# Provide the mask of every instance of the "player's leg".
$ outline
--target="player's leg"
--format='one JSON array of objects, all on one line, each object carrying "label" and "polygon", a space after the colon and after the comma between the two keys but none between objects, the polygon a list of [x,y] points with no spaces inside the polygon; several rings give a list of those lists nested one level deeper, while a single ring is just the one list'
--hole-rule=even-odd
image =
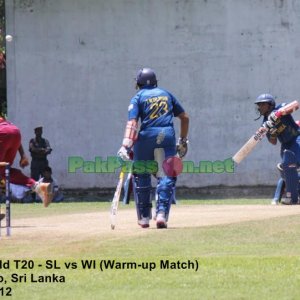
[{"label": "player's leg", "polygon": [[[0,157],[0,161],[7,162],[12,165],[21,144],[21,137],[20,130],[16,126],[12,124],[8,124],[8,125],[0,127],[0,142],[1,146]],[[10,172],[10,182],[14,184],[27,186],[40,195],[44,203],[44,206],[48,206],[52,200],[51,193],[51,185],[46,183],[40,184],[31,178],[24,175],[20,170],[11,167]],[[4,173],[5,171],[3,167],[0,167],[0,173],[4,178]]]},{"label": "player's leg", "polygon": [[176,179],[176,177],[173,177],[165,176],[163,177],[158,179],[157,192],[156,216],[156,220],[157,228],[167,228],[167,224],[172,201],[174,198],[173,194],[175,189]]},{"label": "player's leg", "polygon": [[[163,148],[158,148],[154,149],[154,158],[157,163],[158,169],[156,173],[154,174],[153,174],[157,181],[158,183],[162,177],[166,176],[166,175],[163,168],[163,164],[166,158],[165,153],[165,149]],[[157,202],[158,198],[157,189],[156,189],[154,194],[155,196],[155,207],[154,218],[156,221],[156,216],[157,212],[156,211]],[[175,193],[176,186],[174,184],[171,202],[171,204],[176,204],[176,200]]]},{"label": "player's leg", "polygon": [[284,175],[281,162],[280,164],[279,162],[277,165],[278,172],[279,170],[280,176],[281,178],[278,180],[276,188],[273,199],[272,200],[271,204],[273,205],[277,205],[280,203],[281,203],[282,196],[285,194],[285,184]]},{"label": "player's leg", "polygon": [[[158,182],[156,191],[157,195],[156,210],[156,222],[157,228],[167,228],[167,224],[169,216],[171,205],[174,200],[175,195],[176,177],[165,176],[167,175],[162,170],[158,178]],[[174,140],[171,136],[169,140],[170,141],[166,140],[166,144],[164,148],[160,148],[156,153],[156,157],[160,157],[157,163],[162,164],[167,157],[175,156],[176,150]],[[162,168],[159,164],[159,169],[160,171]]]},{"label": "player's leg", "polygon": [[[38,160],[32,159],[31,164],[31,171],[30,176],[36,181],[38,181],[40,177],[40,165]],[[35,192],[34,191],[31,195],[32,197],[32,201],[34,202],[38,202],[40,201],[40,197],[37,196]]]},{"label": "player's leg", "polygon": [[19,169],[11,168],[10,171],[10,182],[17,185],[25,186],[29,187],[32,191],[32,192],[37,193],[42,200],[43,203],[46,208],[51,202],[53,198],[52,189],[52,187],[50,183],[48,183],[38,182],[31,178],[23,174]]},{"label": "player's leg", "polygon": [[284,150],[283,153],[282,162],[282,166],[286,187],[286,197],[282,199],[281,203],[284,204],[297,204],[298,200],[298,179],[297,164],[297,160],[294,152],[293,152],[289,150]]},{"label": "player's leg", "polygon": [[151,183],[151,179],[150,174],[138,174],[140,175],[135,174],[133,183],[134,189],[134,195],[138,220],[138,224],[143,228],[148,228],[149,226],[150,219],[152,218],[151,213],[152,205],[151,188],[152,190]]},{"label": "player's leg", "polygon": [[300,136],[298,136],[296,140],[296,142],[292,147],[291,149],[295,154],[297,160],[297,164],[298,180],[298,204],[300,204]]},{"label": "player's leg", "polygon": [[143,137],[138,140],[134,146],[134,152],[133,175],[133,188],[135,201],[138,220],[138,224],[143,228],[149,227],[149,223],[152,217],[151,213],[152,203],[152,197],[151,174],[146,172],[146,168],[143,172],[143,165],[146,161],[153,160],[153,141],[150,137],[149,139]]},{"label": "player's leg", "polygon": [[[163,148],[164,153],[163,156],[164,157],[176,156],[176,144],[174,130],[173,128],[162,128],[164,129],[155,130],[148,132],[144,132],[139,134],[139,139],[135,145],[134,150],[134,161],[138,161],[140,160],[145,161],[150,160],[154,161],[154,149],[159,148]],[[156,192],[157,196],[156,215],[156,224],[158,228],[167,228],[167,223],[169,215],[170,207],[171,203],[173,199],[173,194],[175,186],[176,181],[176,177],[172,177],[164,176],[166,174],[160,174],[158,178],[158,182]],[[146,182],[145,178],[143,185],[146,189],[144,198],[145,196],[146,201],[151,203],[151,186],[150,184],[151,178],[149,175]],[[162,163],[165,159],[161,159]],[[148,186],[147,181],[149,184]]]},{"label": "player's leg", "polygon": [[37,182],[33,179],[23,174],[20,170],[15,168],[11,168],[10,171],[10,181],[11,183],[16,185],[25,186],[31,189],[32,191],[33,192],[38,194],[42,200],[45,207],[47,207],[51,202],[53,197],[52,192],[52,187],[50,183],[47,183]]},{"label": "player's leg", "polygon": [[278,205],[281,201],[282,196],[285,188],[285,183],[283,179],[284,178],[279,178],[279,180],[278,180],[274,196],[271,203],[273,205]]},{"label": "player's leg", "polygon": [[29,177],[28,177],[21,172],[21,170],[15,168],[11,168],[10,171],[10,179],[11,183],[18,185],[24,185],[22,186],[32,187],[35,183],[36,181],[33,179]]}]

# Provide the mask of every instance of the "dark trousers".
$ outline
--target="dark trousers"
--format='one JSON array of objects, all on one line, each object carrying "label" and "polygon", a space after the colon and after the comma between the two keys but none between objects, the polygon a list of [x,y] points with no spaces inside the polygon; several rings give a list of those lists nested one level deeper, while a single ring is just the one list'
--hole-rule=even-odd
[{"label": "dark trousers", "polygon": [[45,167],[48,167],[48,160],[36,160],[32,159],[31,164],[31,178],[32,178],[37,181],[39,180],[40,176],[42,176],[43,170],[44,172]]}]

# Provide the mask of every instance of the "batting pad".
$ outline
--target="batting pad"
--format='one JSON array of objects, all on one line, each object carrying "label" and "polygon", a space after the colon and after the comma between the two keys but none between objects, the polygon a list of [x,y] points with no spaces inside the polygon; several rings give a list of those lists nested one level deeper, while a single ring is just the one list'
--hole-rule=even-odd
[{"label": "batting pad", "polygon": [[291,195],[291,201],[295,205],[298,201],[298,181],[297,162],[296,157],[294,153],[292,151],[288,150],[284,150],[283,155],[283,160],[282,164],[283,170],[286,186],[286,190],[287,196]]}]

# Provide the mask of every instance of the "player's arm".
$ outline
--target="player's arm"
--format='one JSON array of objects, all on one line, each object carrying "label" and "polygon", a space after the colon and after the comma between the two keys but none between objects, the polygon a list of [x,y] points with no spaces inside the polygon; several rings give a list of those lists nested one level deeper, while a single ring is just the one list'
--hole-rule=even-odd
[{"label": "player's arm", "polygon": [[130,149],[131,149],[134,143],[137,139],[138,133],[138,123],[136,119],[132,119],[128,121],[127,122],[125,130],[124,135],[122,146],[127,148]]},{"label": "player's arm", "polygon": [[52,147],[51,149],[50,144],[48,140],[46,138],[45,141],[46,146],[45,150],[45,154],[50,154],[52,151]]},{"label": "player's arm", "polygon": [[30,140],[29,147],[29,151],[33,153],[42,153],[43,151],[43,149],[42,148],[38,148],[34,146],[33,140]]},{"label": "player's arm", "polygon": [[180,138],[187,138],[188,134],[189,126],[189,117],[187,113],[186,112],[182,112],[177,116],[180,120]]},{"label": "player's arm", "polygon": [[187,113],[185,112],[183,112],[176,116],[180,119],[180,136],[178,142],[177,148],[177,152],[180,158],[184,157],[186,154],[188,150],[188,140],[189,122],[189,117]]},{"label": "player's arm", "polygon": [[24,168],[25,167],[29,165],[29,162],[27,156],[26,157],[24,149],[22,145],[23,144],[21,144],[18,150],[21,158],[19,163],[20,167]]},{"label": "player's arm", "polygon": [[275,124],[270,123],[270,121],[265,121],[267,122],[264,122],[262,127],[259,129],[262,131],[267,131],[267,138],[270,143],[274,145],[278,144],[277,143],[277,128],[273,125]]},{"label": "player's arm", "polygon": [[270,143],[274,145],[278,144],[277,143],[277,129],[275,125],[277,118],[274,122],[273,115],[275,116],[275,114],[273,112],[269,117],[267,121],[264,122],[262,126],[262,130],[266,130],[267,132],[267,138]]},{"label": "player's arm", "polygon": [[137,94],[136,96],[131,99],[130,104],[128,108],[128,120],[126,124],[122,145],[117,154],[122,160],[129,160],[130,158],[130,153],[133,146],[138,137],[138,128],[139,110],[138,103],[139,99],[139,95]]},{"label": "player's arm", "polygon": [[125,129],[124,135],[121,148],[119,149],[118,154],[119,157],[124,160],[129,160],[130,158],[130,152],[134,144],[137,139],[138,135],[138,122],[136,119],[132,119],[128,121],[127,122]]},{"label": "player's arm", "polygon": [[276,134],[270,134],[272,135],[268,136],[268,140],[271,144],[276,145],[277,143],[277,138]]},{"label": "player's arm", "polygon": [[297,100],[294,101],[288,104],[283,104],[281,108],[280,109],[276,111],[272,111],[268,117],[268,120],[263,124],[266,129],[268,130],[269,134],[267,135],[268,139],[268,140],[271,144],[276,145],[277,143],[277,129],[275,125],[277,122],[277,120],[283,116],[288,115],[299,109],[299,104]]}]

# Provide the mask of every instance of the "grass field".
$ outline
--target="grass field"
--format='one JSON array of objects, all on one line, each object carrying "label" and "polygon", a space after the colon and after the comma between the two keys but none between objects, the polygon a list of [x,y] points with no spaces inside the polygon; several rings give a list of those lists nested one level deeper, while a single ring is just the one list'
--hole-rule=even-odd
[{"label": "grass field", "polygon": [[[168,230],[156,230],[153,225],[150,229],[143,230],[136,225],[134,205],[125,207],[121,205],[118,214],[118,224],[113,232],[109,226],[109,202],[72,203],[53,204],[46,209],[38,204],[12,204],[12,235],[9,239],[3,235],[0,241],[0,298],[11,291],[12,297],[2,297],[13,299],[173,299],[300,299],[300,206],[271,206],[268,199],[234,200],[180,201],[178,205],[173,207]],[[53,274],[57,275],[56,279],[66,282],[42,282]],[[83,267],[85,261],[91,262],[91,268]]]}]

